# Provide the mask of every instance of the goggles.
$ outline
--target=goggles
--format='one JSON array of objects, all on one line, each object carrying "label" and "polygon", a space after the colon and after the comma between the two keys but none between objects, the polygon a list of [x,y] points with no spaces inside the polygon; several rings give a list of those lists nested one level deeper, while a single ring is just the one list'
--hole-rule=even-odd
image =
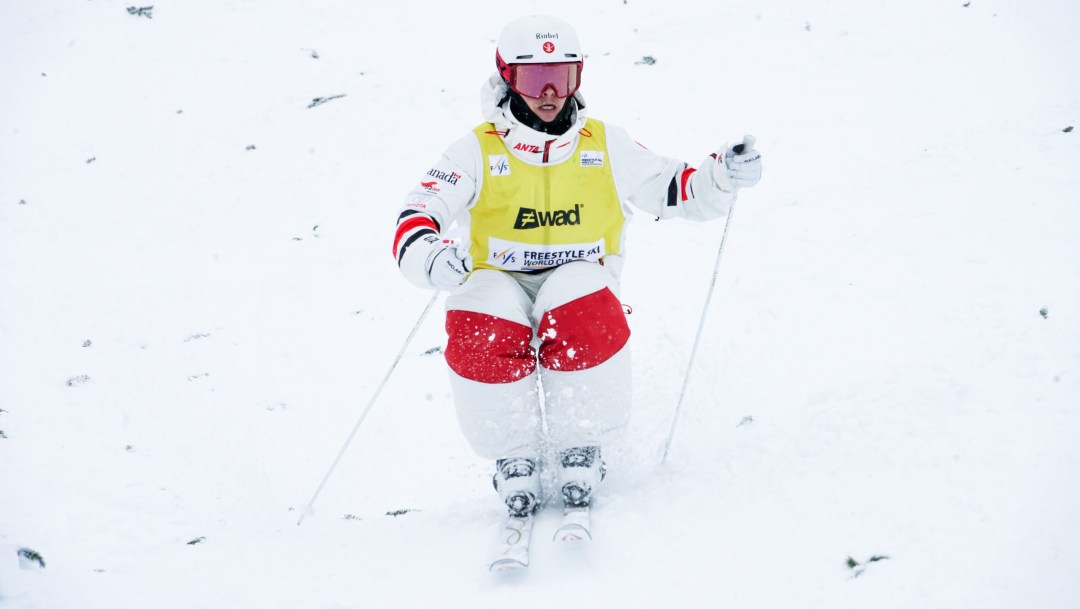
[{"label": "goggles", "polygon": [[507,66],[504,75],[511,89],[523,96],[533,98],[540,98],[545,90],[550,86],[554,89],[556,97],[561,98],[568,97],[577,91],[580,85],[580,77],[582,69],[582,62],[565,63],[512,64]]}]

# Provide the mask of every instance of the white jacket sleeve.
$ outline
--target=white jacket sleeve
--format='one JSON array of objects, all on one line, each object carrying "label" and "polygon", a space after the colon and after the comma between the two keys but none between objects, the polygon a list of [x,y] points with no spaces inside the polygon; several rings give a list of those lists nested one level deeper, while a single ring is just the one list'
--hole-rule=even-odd
[{"label": "white jacket sleeve", "polygon": [[399,267],[404,276],[419,287],[434,288],[428,273],[428,258],[434,248],[441,246],[440,236],[446,233],[464,215],[464,211],[474,203],[480,189],[483,174],[480,170],[480,148],[475,136],[471,132],[450,146],[439,160],[424,173],[406,196],[399,215],[393,243],[393,252]]},{"label": "white jacket sleeve", "polygon": [[679,160],[658,155],[636,142],[620,127],[606,126],[607,142],[617,189],[621,197],[637,208],[662,219],[677,218],[699,221],[715,219],[726,215],[736,198],[736,191],[723,168],[722,159],[712,156],[706,158],[700,167],[696,169]]}]

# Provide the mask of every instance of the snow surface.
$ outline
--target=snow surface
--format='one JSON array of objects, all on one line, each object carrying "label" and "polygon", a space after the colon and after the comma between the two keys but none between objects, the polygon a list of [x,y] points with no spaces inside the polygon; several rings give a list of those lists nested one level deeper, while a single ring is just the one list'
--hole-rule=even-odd
[{"label": "snow surface", "polygon": [[[724,607],[1073,608],[1080,604],[1080,133],[1065,128],[1080,123],[1080,5],[1073,0],[865,1],[635,0],[449,3],[215,0],[157,3],[146,17],[115,1],[7,0],[0,7],[0,607],[11,608]],[[493,43],[505,21],[540,10],[575,22],[588,53],[583,89],[594,116],[623,126],[652,149],[697,163],[715,148],[753,132],[765,157],[765,179],[739,201],[669,461],[658,465],[724,225],[634,220],[623,289],[634,334],[635,418],[624,442],[607,450],[610,475],[595,511],[595,542],[567,549],[547,543],[552,516],[538,523],[533,567],[509,578],[485,572],[502,511],[490,486],[491,465],[471,454],[457,428],[443,362],[439,298],[302,527],[297,519],[430,297],[399,277],[388,251],[400,199],[447,144],[479,122],[478,89],[493,68]],[[20,568],[18,548],[37,550],[47,567]]]}]

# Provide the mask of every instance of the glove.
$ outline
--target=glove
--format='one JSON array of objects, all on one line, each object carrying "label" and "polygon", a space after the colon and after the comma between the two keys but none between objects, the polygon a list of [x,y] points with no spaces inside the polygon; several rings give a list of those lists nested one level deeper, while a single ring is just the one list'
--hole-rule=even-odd
[{"label": "glove", "polygon": [[761,154],[753,148],[756,140],[752,135],[745,135],[742,143],[729,148],[724,152],[723,161],[726,176],[732,185],[736,187],[751,187],[758,183],[761,177],[762,168],[761,161]]},{"label": "glove", "polygon": [[471,269],[471,259],[467,251],[452,240],[445,240],[432,235],[423,239],[430,243],[432,247],[426,261],[427,272],[431,282],[436,289],[450,291],[461,285]]}]

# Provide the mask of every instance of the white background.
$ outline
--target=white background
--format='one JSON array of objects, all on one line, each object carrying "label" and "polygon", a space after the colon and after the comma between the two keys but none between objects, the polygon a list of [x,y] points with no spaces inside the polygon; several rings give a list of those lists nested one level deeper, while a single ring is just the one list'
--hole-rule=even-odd
[{"label": "white background", "polygon": [[[582,85],[592,116],[625,127],[648,148],[697,164],[711,152],[752,132],[765,159],[764,180],[738,202],[669,461],[658,468],[724,225],[634,220],[622,297],[633,308],[634,420],[624,442],[606,452],[610,474],[594,512],[594,543],[561,549],[548,542],[555,514],[538,523],[532,567],[507,579],[485,571],[503,511],[490,485],[491,464],[474,457],[458,432],[443,361],[440,298],[302,527],[296,520],[430,298],[399,276],[389,250],[400,201],[447,145],[480,122],[479,87],[494,69],[494,40],[509,19],[538,10],[534,2],[157,1],[149,20],[110,0],[9,0],[0,5],[0,600],[3,609],[55,608],[682,607],[1067,608],[1080,606],[1080,132],[1063,130],[1080,122],[1080,7],[1074,0],[864,1],[552,0],[539,9],[575,23],[588,55]],[[23,546],[41,553],[45,570],[21,569],[14,554]]]}]

